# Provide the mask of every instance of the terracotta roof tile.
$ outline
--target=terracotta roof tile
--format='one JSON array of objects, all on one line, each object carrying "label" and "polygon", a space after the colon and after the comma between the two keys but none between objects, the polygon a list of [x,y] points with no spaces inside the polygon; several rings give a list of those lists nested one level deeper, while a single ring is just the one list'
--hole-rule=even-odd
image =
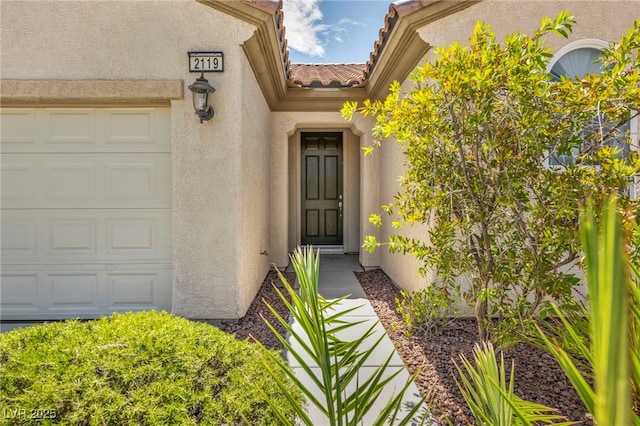
[{"label": "terracotta roof tile", "polygon": [[[374,43],[373,49],[366,64],[366,66],[363,75],[364,79],[368,79],[383,49],[390,34],[398,19],[398,12],[397,7],[391,4],[389,10],[384,19],[384,26],[379,31],[379,37]],[[414,4],[414,1],[410,2]]]},{"label": "terracotta roof tile", "polygon": [[392,6],[396,9],[398,14],[401,16],[405,16],[430,5],[436,3],[441,0],[400,0],[394,2]]},{"label": "terracotta roof tile", "polygon": [[343,87],[352,87],[360,85],[364,80],[364,76],[365,64],[290,64],[290,73],[289,80],[297,86],[306,87],[338,88]]},{"label": "terracotta roof tile", "polygon": [[384,19],[384,25],[379,31],[379,38],[375,41],[374,46],[369,59],[366,64],[366,68],[364,72],[364,80],[368,79],[394,27],[399,17],[409,15],[432,4],[436,3],[441,0],[399,0],[389,5],[389,10]]}]

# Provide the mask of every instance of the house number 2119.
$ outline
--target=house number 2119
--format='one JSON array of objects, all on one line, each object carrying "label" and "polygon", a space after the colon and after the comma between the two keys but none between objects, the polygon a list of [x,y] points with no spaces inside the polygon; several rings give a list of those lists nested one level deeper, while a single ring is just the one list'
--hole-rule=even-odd
[{"label": "house number 2119", "polygon": [[223,52],[189,52],[189,62],[190,72],[221,72],[224,70],[223,61]]}]

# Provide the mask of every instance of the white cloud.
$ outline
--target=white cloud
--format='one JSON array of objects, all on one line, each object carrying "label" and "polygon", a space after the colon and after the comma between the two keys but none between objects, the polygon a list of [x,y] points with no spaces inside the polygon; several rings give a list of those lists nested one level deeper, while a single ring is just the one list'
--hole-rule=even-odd
[{"label": "white cloud", "polygon": [[359,21],[354,20],[349,18],[342,18],[338,23],[337,25],[340,26],[350,25],[357,26],[364,26],[364,23]]},{"label": "white cloud", "polygon": [[328,29],[328,26],[320,23],[323,17],[322,13],[319,7],[320,0],[283,0],[283,9],[285,16],[286,37],[288,42],[288,47],[311,56],[325,56],[325,51],[323,45],[320,39],[320,34]]},{"label": "white cloud", "polygon": [[342,18],[337,24],[329,26],[327,33],[331,33],[334,40],[339,43],[343,43],[350,40],[350,34],[354,31],[354,27],[361,27],[365,25],[362,22],[347,18]]}]

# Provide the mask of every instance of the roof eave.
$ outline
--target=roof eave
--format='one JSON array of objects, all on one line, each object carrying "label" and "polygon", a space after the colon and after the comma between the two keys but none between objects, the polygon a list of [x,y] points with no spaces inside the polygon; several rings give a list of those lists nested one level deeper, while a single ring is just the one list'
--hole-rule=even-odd
[{"label": "roof eave", "polygon": [[243,43],[242,47],[247,57],[254,74],[260,87],[271,110],[275,110],[280,102],[286,97],[287,87],[286,71],[278,50],[269,34],[259,28],[254,33],[252,37]]},{"label": "roof eave", "polygon": [[283,57],[277,25],[275,21],[278,17],[274,13],[275,9],[265,7],[266,2],[251,2],[244,0],[223,1],[215,0],[197,0],[200,2],[250,24],[256,28],[253,35],[241,45],[248,60],[259,85],[271,110],[276,110],[279,104],[286,95],[287,89],[287,74],[285,63],[287,59]]},{"label": "roof eave", "polygon": [[483,0],[474,0],[456,1],[447,1],[423,2],[428,4],[418,9],[399,11],[399,18],[392,30],[370,73],[367,83],[369,99],[383,99],[387,94],[392,81],[404,81],[420,62],[432,46],[421,38],[419,34],[419,29],[428,24],[464,9]]},{"label": "roof eave", "polygon": [[346,101],[356,101],[361,102],[367,99],[368,95],[365,87],[335,88],[311,88],[289,87],[285,97],[271,110],[276,111],[327,112],[336,112],[340,110]]}]

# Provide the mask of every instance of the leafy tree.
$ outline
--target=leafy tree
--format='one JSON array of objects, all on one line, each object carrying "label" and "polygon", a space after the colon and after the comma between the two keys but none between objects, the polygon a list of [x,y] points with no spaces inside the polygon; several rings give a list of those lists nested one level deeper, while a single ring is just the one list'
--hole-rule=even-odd
[{"label": "leafy tree", "polygon": [[[405,93],[398,82],[392,83],[387,99],[345,104],[341,112],[347,120],[357,113],[377,117],[373,131],[377,145],[364,149],[369,154],[385,139],[394,138],[402,145],[407,171],[392,202],[382,207],[385,212],[395,216],[392,225],[399,229],[405,224],[429,224],[429,241],[422,241],[395,234],[383,243],[368,235],[364,246],[371,251],[385,243],[392,252],[411,253],[423,262],[422,272],[434,268],[441,279],[433,287],[449,298],[463,297],[475,310],[481,340],[492,339],[503,343],[516,337],[515,328],[529,326],[536,316],[546,314],[550,298],[567,310],[577,307],[572,292],[580,280],[565,270],[579,260],[578,213],[580,204],[589,196],[599,208],[604,196],[614,191],[621,194],[619,210],[638,213],[638,201],[629,196],[628,188],[640,169],[637,151],[626,149],[631,142],[627,124],[640,110],[640,21],[601,54],[602,75],[589,75],[579,80],[566,78],[554,81],[547,70],[552,51],[544,45],[544,37],[553,33],[566,38],[575,22],[569,12],[561,12],[555,19],[545,18],[532,36],[514,32],[500,44],[489,25],[478,22],[467,47],[458,43],[435,50],[435,58],[416,69],[411,76],[412,87]],[[551,167],[548,159],[570,154],[572,160]],[[632,213],[626,216],[627,229],[632,230],[637,218]],[[383,218],[373,213],[369,220],[379,227]],[[471,282],[466,288],[458,284],[463,276]],[[636,231],[635,247],[640,239]]]}]

